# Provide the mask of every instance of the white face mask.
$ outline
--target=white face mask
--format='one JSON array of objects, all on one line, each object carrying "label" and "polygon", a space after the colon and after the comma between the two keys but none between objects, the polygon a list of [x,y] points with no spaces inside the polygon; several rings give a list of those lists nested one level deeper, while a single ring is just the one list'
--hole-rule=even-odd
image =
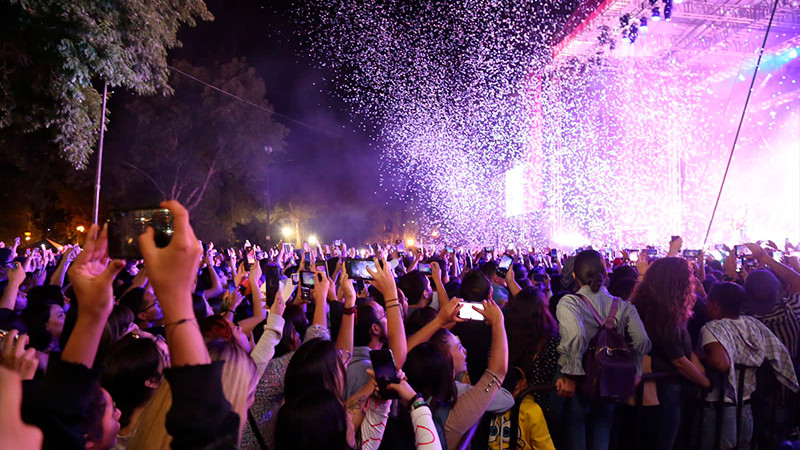
[{"label": "white face mask", "polygon": [[432,299],[429,305],[432,308],[438,311],[439,309],[439,301],[438,294],[435,290],[432,295]]}]

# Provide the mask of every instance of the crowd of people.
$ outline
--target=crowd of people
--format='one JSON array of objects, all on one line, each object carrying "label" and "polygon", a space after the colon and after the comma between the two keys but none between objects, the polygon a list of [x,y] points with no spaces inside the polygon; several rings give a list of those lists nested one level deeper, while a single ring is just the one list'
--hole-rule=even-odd
[{"label": "crowd of people", "polygon": [[265,250],[249,244],[224,250],[196,239],[187,211],[174,200],[161,205],[171,211],[174,227],[169,245],[157,246],[152,227],[137,239],[142,260],[110,260],[106,227],[91,226],[82,245],[50,249],[0,243],[0,448],[163,449],[169,448],[320,449],[470,449],[749,448],[791,447],[800,430],[797,375],[800,359],[800,263],[794,248],[779,249],[771,242],[743,245],[749,255],[720,246],[722,261],[701,252],[681,252],[682,239],[675,237],[663,251],[522,249],[409,247],[399,243],[376,244],[359,253],[340,241],[295,249],[285,244]]}]

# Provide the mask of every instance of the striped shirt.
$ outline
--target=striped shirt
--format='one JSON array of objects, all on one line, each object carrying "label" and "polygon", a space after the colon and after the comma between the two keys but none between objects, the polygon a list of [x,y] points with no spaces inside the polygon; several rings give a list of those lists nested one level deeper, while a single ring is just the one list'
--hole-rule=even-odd
[{"label": "striped shirt", "polygon": [[[582,360],[583,354],[587,350],[589,342],[596,334],[600,325],[584,301],[575,295],[567,295],[560,300],[557,306],[556,312],[561,338],[558,348],[561,373],[572,375],[585,375]],[[617,331],[622,335],[630,338],[635,355],[637,374],[641,374],[641,358],[651,350],[651,343],[635,307],[628,301],[621,300],[616,315]],[[589,286],[584,286],[578,292],[586,297],[593,305],[601,317],[607,317],[610,312],[614,298],[603,285],[597,293],[592,292]]]},{"label": "striped shirt", "polygon": [[769,330],[773,332],[786,347],[793,362],[796,364],[800,363],[800,292],[778,301],[774,308],[770,313],[763,315],[752,315],[762,322]]}]

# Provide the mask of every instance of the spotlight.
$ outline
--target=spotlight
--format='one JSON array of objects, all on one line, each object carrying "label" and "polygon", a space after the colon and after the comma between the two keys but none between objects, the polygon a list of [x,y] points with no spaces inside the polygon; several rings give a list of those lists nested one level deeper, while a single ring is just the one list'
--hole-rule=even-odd
[{"label": "spotlight", "polygon": [[798,57],[798,50],[796,49],[791,49],[788,53],[788,55],[789,59],[793,59]]},{"label": "spotlight", "polygon": [[658,7],[654,7],[652,10],[652,15],[651,19],[653,22],[657,22],[661,20],[660,11]]},{"label": "spotlight", "polygon": [[622,31],[622,41],[623,45],[628,45],[632,43],[631,39],[630,39],[628,30],[627,29]]},{"label": "spotlight", "polygon": [[626,14],[621,17],[620,18],[620,22],[621,28],[623,28],[627,27],[630,21],[630,15],[628,14]]},{"label": "spotlight", "polygon": [[685,1],[683,0],[673,0],[673,3],[676,4],[681,4]]},{"label": "spotlight", "polygon": [[638,27],[635,25],[631,25],[630,30],[628,36],[631,44],[635,43],[635,42],[638,37]]},{"label": "spotlight", "polygon": [[671,21],[672,9],[673,4],[672,0],[667,0],[665,1],[664,10],[664,17],[665,21]]},{"label": "spotlight", "polygon": [[639,20],[640,24],[639,29],[642,34],[646,34],[648,29],[648,23],[646,18],[643,17]]}]

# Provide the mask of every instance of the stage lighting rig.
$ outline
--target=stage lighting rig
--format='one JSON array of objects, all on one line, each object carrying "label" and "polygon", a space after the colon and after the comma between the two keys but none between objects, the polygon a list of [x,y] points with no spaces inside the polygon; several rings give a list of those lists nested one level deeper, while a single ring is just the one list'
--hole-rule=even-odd
[{"label": "stage lighting rig", "polygon": [[661,20],[660,11],[659,6],[658,8],[657,6],[652,9],[652,14],[651,19],[653,22],[657,22]]},{"label": "stage lighting rig", "polygon": [[642,34],[646,34],[648,30],[648,25],[647,18],[643,17],[639,19],[640,24],[639,26],[639,30]]},{"label": "stage lighting rig", "polygon": [[631,25],[629,29],[628,36],[629,39],[631,44],[635,44],[637,37],[638,39],[638,27],[635,25]]},{"label": "stage lighting rig", "polygon": [[670,21],[671,19],[672,14],[673,0],[665,0],[664,3],[664,17],[665,21]]}]

